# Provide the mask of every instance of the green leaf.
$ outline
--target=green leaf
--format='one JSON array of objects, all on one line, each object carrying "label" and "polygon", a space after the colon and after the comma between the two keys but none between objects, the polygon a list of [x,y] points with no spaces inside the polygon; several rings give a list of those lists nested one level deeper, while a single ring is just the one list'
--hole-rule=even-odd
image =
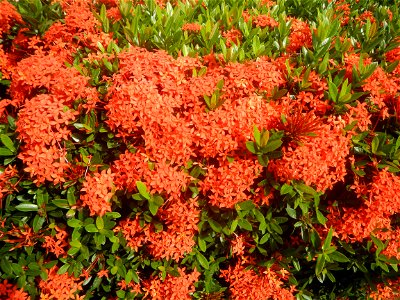
[{"label": "green leaf", "polygon": [[321,241],[318,233],[316,230],[312,230],[310,234],[310,237],[311,243],[315,249],[318,249],[320,246]]},{"label": "green leaf", "polygon": [[256,154],[257,152],[255,148],[255,146],[254,142],[250,141],[246,142],[246,147],[251,153]]},{"label": "green leaf", "polygon": [[333,228],[331,227],[326,238],[322,247],[323,250],[325,250],[331,247],[330,246],[332,240],[333,232]]},{"label": "green leaf", "polygon": [[74,206],[76,203],[75,191],[75,187],[73,186],[69,188],[68,187],[67,194],[67,200],[70,206]]},{"label": "green leaf", "polygon": [[327,219],[317,208],[316,213],[317,219],[320,224],[325,225],[327,221]]},{"label": "green leaf", "polygon": [[74,228],[78,228],[82,226],[83,225],[82,221],[81,221],[77,219],[71,219],[67,221],[68,226]]},{"label": "green leaf", "polygon": [[139,181],[136,181],[136,185],[141,196],[142,196],[146,199],[148,200],[150,199],[150,195],[147,190],[146,186],[143,182]]},{"label": "green leaf", "polygon": [[250,231],[254,230],[253,229],[253,228],[250,222],[245,219],[239,219],[238,222],[239,227],[242,227],[240,228]]},{"label": "green leaf", "polygon": [[379,137],[377,136],[375,136],[372,141],[371,146],[371,151],[373,154],[377,154],[377,152],[379,145]]},{"label": "green leaf", "polygon": [[283,230],[282,229],[279,225],[274,222],[271,222],[270,225],[273,230],[277,233],[279,234],[283,234]]},{"label": "green leaf", "polygon": [[291,218],[295,219],[297,218],[297,214],[296,210],[290,207],[286,207],[286,211]]},{"label": "green leaf", "polygon": [[85,226],[86,231],[89,232],[93,233],[94,232],[98,232],[98,231],[97,227],[93,224],[89,224]]},{"label": "green leaf", "polygon": [[133,278],[132,270],[130,270],[126,273],[125,278],[126,285],[127,284],[129,284]]},{"label": "green leaf", "polygon": [[255,124],[253,128],[253,133],[255,141],[259,146],[261,142],[261,134],[257,126]]},{"label": "green leaf", "polygon": [[153,199],[151,199],[157,206],[161,207],[164,203],[164,201],[163,197],[159,196],[161,195],[157,195],[151,198]]},{"label": "green leaf", "polygon": [[321,273],[324,268],[325,264],[325,256],[323,254],[319,254],[317,257],[316,267],[315,272],[317,276]]},{"label": "green leaf", "polygon": [[2,142],[7,148],[9,150],[14,154],[16,151],[16,149],[13,142],[12,141],[7,135],[3,134],[2,135],[1,133],[0,138]]},{"label": "green leaf", "polygon": [[268,130],[263,129],[261,134],[261,138],[260,143],[256,143],[261,147],[265,147],[267,145],[270,138],[270,134]]},{"label": "green leaf", "polygon": [[78,240],[72,240],[71,242],[70,240],[70,245],[73,247],[77,248],[81,248],[82,245],[80,241]]},{"label": "green leaf", "polygon": [[77,254],[80,250],[79,248],[73,248],[73,247],[69,249],[67,253],[69,254],[67,255],[73,256]]},{"label": "green leaf", "polygon": [[259,244],[263,244],[267,242],[270,237],[270,235],[271,234],[267,233],[263,235],[259,242]]},{"label": "green leaf", "polygon": [[338,251],[336,251],[332,253],[328,256],[335,261],[340,262],[349,262],[349,260],[345,255]]},{"label": "green leaf", "polygon": [[70,209],[70,207],[68,201],[65,199],[53,199],[51,202],[51,203],[60,208],[65,209]]},{"label": "green leaf", "polygon": [[10,156],[15,154],[7,148],[1,147],[0,148],[0,156]]},{"label": "green leaf", "polygon": [[38,215],[36,215],[33,221],[33,225],[32,226],[35,233],[37,233],[42,227],[45,221],[45,218]]},{"label": "green leaf", "polygon": [[20,211],[29,212],[38,211],[38,206],[36,204],[30,203],[24,203],[17,205],[15,208]]},{"label": "green leaf", "polygon": [[237,208],[239,208],[241,210],[245,211],[249,211],[255,208],[255,206],[252,200],[248,200],[248,201],[241,202],[237,204]]},{"label": "green leaf", "polygon": [[202,252],[205,252],[207,247],[206,246],[206,242],[202,239],[199,237],[198,239],[198,243],[199,247]]},{"label": "green leaf", "polygon": [[370,236],[372,240],[377,247],[377,255],[379,255],[379,254],[385,247],[385,246],[382,241],[373,235],[371,234]]},{"label": "green leaf", "polygon": [[121,214],[117,212],[108,212],[105,214],[107,217],[114,218],[116,219],[121,217]]},{"label": "green leaf", "polygon": [[12,275],[13,271],[12,273],[12,268],[11,264],[7,258],[6,257],[2,257],[1,260],[1,269],[6,273],[4,274]]},{"label": "green leaf", "polygon": [[218,232],[218,233],[222,231],[222,226],[216,221],[212,219],[209,219],[207,220],[209,224],[213,231]]},{"label": "green leaf", "polygon": [[317,193],[313,188],[303,183],[296,183],[295,186],[296,189],[302,192],[307,194],[314,195]]},{"label": "green leaf", "polygon": [[100,230],[102,230],[104,227],[104,222],[102,218],[103,217],[98,216],[96,219],[96,227]]},{"label": "green leaf", "polygon": [[196,257],[201,266],[206,269],[209,269],[209,263],[205,257],[198,251],[196,251]]},{"label": "green leaf", "polygon": [[149,201],[149,209],[152,215],[154,216],[156,215],[159,208],[159,206],[155,203],[153,201]]},{"label": "green leaf", "polygon": [[57,274],[61,274],[59,275],[66,273],[70,266],[71,265],[67,263],[65,264],[61,267],[60,268],[57,272]]},{"label": "green leaf", "polygon": [[284,195],[290,193],[292,190],[293,192],[293,187],[287,184],[283,184],[281,187],[280,192],[281,195]]},{"label": "green leaf", "polygon": [[277,149],[281,146],[283,142],[279,139],[277,140],[273,140],[269,142],[266,146],[262,148],[263,153],[266,153],[271,152]]}]

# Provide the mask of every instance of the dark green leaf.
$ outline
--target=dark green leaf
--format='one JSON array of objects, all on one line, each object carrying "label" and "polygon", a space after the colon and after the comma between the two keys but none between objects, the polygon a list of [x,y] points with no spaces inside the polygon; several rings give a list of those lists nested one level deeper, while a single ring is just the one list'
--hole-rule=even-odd
[{"label": "dark green leaf", "polygon": [[38,211],[38,206],[36,204],[30,203],[22,203],[18,205],[15,208],[18,210],[28,212]]},{"label": "dark green leaf", "polygon": [[209,264],[207,260],[200,252],[196,251],[196,257],[201,266],[206,269],[209,269]]},{"label": "dark green leaf", "polygon": [[51,203],[60,208],[65,209],[70,209],[70,207],[68,201],[65,199],[55,199],[51,201]]},{"label": "dark green leaf", "polygon": [[316,267],[315,272],[317,276],[320,275],[325,266],[325,256],[323,254],[319,254],[317,257]]},{"label": "dark green leaf", "polygon": [[36,215],[33,221],[33,225],[32,225],[34,232],[36,232],[37,233],[42,227],[45,221],[45,218],[38,215]]},{"label": "dark green leaf", "polygon": [[329,257],[335,261],[340,262],[348,262],[349,260],[345,255],[338,251],[336,251],[334,252],[330,254],[329,253]]},{"label": "dark green leaf", "polygon": [[248,201],[241,202],[236,205],[238,206],[240,210],[249,211],[256,207],[255,206],[252,200],[248,200]]},{"label": "dark green leaf", "polygon": [[218,232],[218,233],[222,231],[222,226],[216,221],[212,219],[209,219],[207,220],[209,224],[213,231]]},{"label": "dark green leaf", "polygon": [[242,227],[240,228],[250,231],[254,230],[253,229],[251,223],[245,219],[239,219],[238,222],[239,227]]},{"label": "dark green leaf", "polygon": [[67,272],[70,266],[71,265],[67,263],[65,264],[61,267],[59,269],[57,272],[57,274],[63,274]]}]

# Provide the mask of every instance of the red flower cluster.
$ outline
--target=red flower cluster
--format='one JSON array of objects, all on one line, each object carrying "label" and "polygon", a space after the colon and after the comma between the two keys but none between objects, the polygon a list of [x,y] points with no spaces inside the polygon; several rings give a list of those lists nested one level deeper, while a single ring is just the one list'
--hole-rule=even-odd
[{"label": "red flower cluster", "polygon": [[31,299],[29,295],[21,289],[18,289],[18,287],[10,283],[8,283],[8,280],[5,280],[0,283],[0,295],[2,299],[13,300],[29,300]]},{"label": "red flower cluster", "polygon": [[147,281],[143,282],[143,289],[145,292],[145,298],[148,297],[155,300],[162,300],[166,299],[177,300],[192,299],[190,295],[194,292],[195,289],[193,283],[197,281],[200,275],[200,273],[196,270],[189,273],[185,272],[185,268],[177,268],[180,275],[179,277],[172,276],[168,274],[164,281],[157,277],[154,277]]},{"label": "red flower cluster", "polygon": [[113,196],[115,192],[115,187],[113,181],[114,175],[109,168],[108,170],[104,170],[99,173],[92,174],[92,176],[88,175],[82,186],[80,199],[82,206],[85,206],[89,208],[91,216],[95,215],[102,216],[107,212],[111,212],[111,201]]},{"label": "red flower cluster", "polygon": [[258,268],[258,270],[252,269],[248,269],[243,265],[238,262],[235,266],[231,266],[227,269],[221,271],[221,277],[229,283],[230,287],[230,299],[240,300],[243,299],[252,299],[256,300],[273,299],[280,300],[295,299],[293,294],[294,290],[283,288],[286,273],[289,273],[285,270],[275,271],[272,269]]},{"label": "red flower cluster", "polygon": [[84,296],[79,296],[79,293],[82,289],[82,282],[67,273],[61,274],[57,274],[58,269],[56,266],[47,271],[48,278],[45,280],[42,279],[39,283],[40,295],[40,299],[43,300],[57,299],[58,300],[77,300],[84,299]]}]

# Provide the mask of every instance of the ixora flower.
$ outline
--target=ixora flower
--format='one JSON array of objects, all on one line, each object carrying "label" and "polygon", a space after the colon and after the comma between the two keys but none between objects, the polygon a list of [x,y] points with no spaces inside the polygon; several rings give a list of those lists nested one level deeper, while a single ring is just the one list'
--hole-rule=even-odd
[{"label": "ixora flower", "polygon": [[221,271],[221,277],[229,283],[229,291],[230,299],[240,300],[241,299],[252,299],[256,300],[273,299],[280,299],[284,300],[289,299],[295,299],[293,288],[287,289],[283,286],[285,282],[281,279],[281,275],[271,269],[259,268],[259,270],[249,269],[245,266],[239,263],[233,266],[229,266],[229,268]]},{"label": "ixora flower", "polygon": [[17,289],[19,288],[13,284],[9,283],[8,280],[3,280],[5,281],[0,282],[0,296],[2,299],[17,300],[30,300],[31,298],[28,294],[21,289]]},{"label": "ixora flower", "polygon": [[88,207],[90,211],[91,216],[95,215],[102,216],[107,212],[111,212],[111,200],[115,193],[115,188],[113,180],[115,175],[111,172],[111,168],[107,170],[103,170],[99,173],[95,173],[86,176],[81,192],[80,200],[83,207]]},{"label": "ixora flower", "polygon": [[176,277],[168,274],[164,281],[157,277],[153,277],[149,280],[143,283],[143,289],[145,292],[145,298],[149,296],[151,299],[160,300],[169,299],[173,300],[177,300],[192,299],[190,295],[192,293],[195,291],[194,283],[199,279],[200,273],[196,270],[191,272],[187,272],[185,268],[177,268],[180,276]]},{"label": "ixora flower", "polygon": [[79,296],[80,291],[82,291],[82,281],[72,276],[68,275],[68,273],[60,274],[57,273],[58,269],[56,265],[54,267],[47,271],[47,276],[48,276],[46,280],[41,279],[39,283],[40,295],[40,300],[50,299],[65,300],[69,300],[73,299],[76,300],[80,299],[84,299],[84,295]]}]

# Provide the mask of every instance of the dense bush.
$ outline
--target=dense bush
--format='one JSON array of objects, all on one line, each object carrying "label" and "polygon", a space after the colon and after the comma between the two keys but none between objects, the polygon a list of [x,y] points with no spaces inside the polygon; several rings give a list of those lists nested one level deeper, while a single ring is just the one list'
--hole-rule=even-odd
[{"label": "dense bush", "polygon": [[189,0],[185,2],[105,0],[97,1],[0,0],[0,209],[0,299],[328,299],[399,299],[400,231],[400,21],[399,8],[390,1],[268,0]]}]

